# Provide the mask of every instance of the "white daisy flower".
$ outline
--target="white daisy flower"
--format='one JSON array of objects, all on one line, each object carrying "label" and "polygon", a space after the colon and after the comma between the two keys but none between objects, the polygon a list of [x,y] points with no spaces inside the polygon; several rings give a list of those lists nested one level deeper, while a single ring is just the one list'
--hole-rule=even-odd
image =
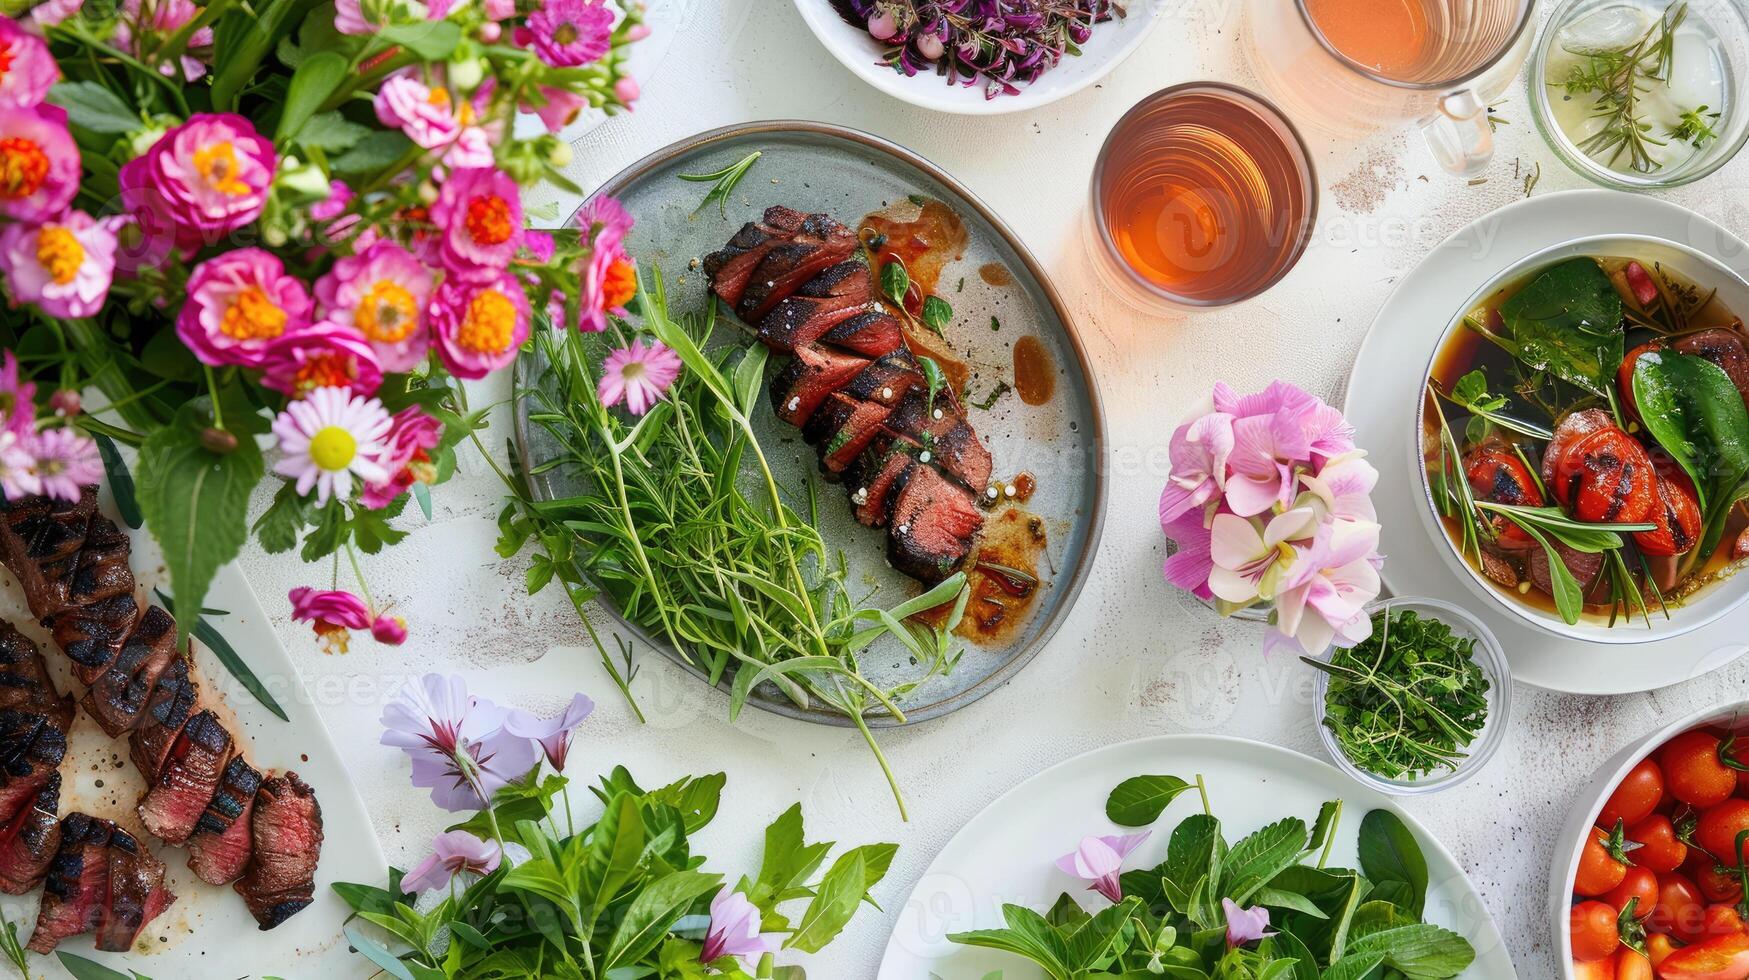
[{"label": "white daisy flower", "polygon": [[272,424],[281,455],[273,471],[295,482],[298,494],[307,496],[314,487],[317,505],[324,505],[331,497],[348,498],[354,475],[365,484],[386,482],[390,475],[381,460],[388,450],[386,440],[392,425],[391,417],[378,399],[354,395],[349,388],[325,387],[312,390],[305,398],[291,402]]}]

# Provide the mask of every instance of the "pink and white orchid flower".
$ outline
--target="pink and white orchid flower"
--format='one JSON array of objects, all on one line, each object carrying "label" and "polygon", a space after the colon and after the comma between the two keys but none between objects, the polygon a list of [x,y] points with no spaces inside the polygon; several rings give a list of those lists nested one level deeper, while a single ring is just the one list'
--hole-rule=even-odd
[{"label": "pink and white orchid flower", "polygon": [[1226,941],[1230,950],[1277,934],[1268,929],[1270,916],[1267,908],[1260,906],[1245,910],[1229,898],[1222,898],[1222,906],[1227,926]]},{"label": "pink and white orchid flower", "polygon": [[1122,899],[1119,877],[1123,860],[1151,835],[1145,831],[1139,834],[1118,836],[1086,836],[1075,851],[1061,857],[1055,863],[1058,868],[1068,874],[1091,882],[1088,890],[1096,891],[1114,903]]},{"label": "pink and white orchid flower", "polygon": [[1179,427],[1172,437],[1169,449],[1172,472],[1160,499],[1160,517],[1163,522],[1170,521],[1194,508],[1202,507],[1225,490],[1227,464],[1234,447],[1233,417],[1216,411],[1193,420]]},{"label": "pink and white orchid flower", "polygon": [[1283,575],[1276,591],[1276,626],[1282,639],[1292,637],[1305,653],[1317,655],[1334,643],[1349,647],[1371,636],[1371,621],[1364,609],[1380,592],[1381,584],[1374,558],[1379,540],[1379,525],[1368,522],[1340,520],[1322,524],[1313,543]]},{"label": "pink and white orchid flower", "polygon": [[1318,519],[1332,518],[1372,522],[1377,520],[1377,512],[1370,495],[1379,480],[1379,472],[1364,458],[1365,454],[1357,449],[1329,459],[1317,473],[1305,472],[1300,475],[1299,481],[1304,491],[1296,501],[1296,506],[1311,506],[1317,511]]},{"label": "pink and white orchid flower", "polygon": [[1312,536],[1317,524],[1313,508],[1294,508],[1275,516],[1265,524],[1258,518],[1246,518],[1231,514],[1217,514],[1212,524],[1211,553],[1213,565],[1208,584],[1213,596],[1238,606],[1276,597],[1277,584],[1285,570],[1301,556],[1291,542]]},{"label": "pink and white orchid flower", "polygon": [[781,936],[761,934],[762,917],[758,908],[741,893],[725,885],[711,901],[707,934],[700,953],[700,962],[708,965],[725,956],[735,957],[750,967],[750,959],[776,951],[781,943]]}]

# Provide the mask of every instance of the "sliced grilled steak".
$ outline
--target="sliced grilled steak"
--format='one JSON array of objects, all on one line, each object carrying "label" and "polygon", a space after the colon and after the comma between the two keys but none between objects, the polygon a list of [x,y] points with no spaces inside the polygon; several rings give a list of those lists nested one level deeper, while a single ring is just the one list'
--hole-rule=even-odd
[{"label": "sliced grilled steak", "polygon": [[900,479],[910,467],[917,465],[916,458],[922,447],[905,437],[879,438],[866,449],[846,474],[846,484],[850,489],[853,513],[858,522],[870,527],[882,527],[888,524],[892,492]]},{"label": "sliced grilled steak", "polygon": [[39,496],[0,502],[4,518],[0,525],[0,559],[19,581],[34,616],[44,622],[67,608],[68,589],[91,518],[96,510],[95,491],[86,491],[78,501],[66,501]]},{"label": "sliced grilled steak", "polygon": [[769,388],[774,409],[780,419],[798,427],[802,426],[826,398],[865,368],[870,361],[813,344],[795,350],[795,356],[773,379]]},{"label": "sliced grilled steak", "polygon": [[806,215],[781,206],[766,209],[761,223],[749,223],[743,226],[722,249],[707,256],[704,261],[704,268],[711,280],[713,291],[732,307],[738,303],[754,269],[771,249],[786,242],[801,228]]},{"label": "sliced grilled steak", "polygon": [[65,734],[52,717],[19,710],[0,709],[0,821],[10,821],[52,778],[65,756],[68,747]]},{"label": "sliced grilled steak", "polygon": [[939,394],[931,405],[925,390],[913,389],[900,403],[886,422],[887,429],[910,436],[931,453],[927,460],[967,487],[976,495],[986,491],[992,469],[992,459],[960,412],[949,399]]},{"label": "sliced grilled steak", "polygon": [[50,863],[35,929],[28,943],[29,950],[46,955],[62,940],[94,929],[101,918],[108,895],[108,844],[116,828],[112,822],[75,812],[63,819],[59,850]]},{"label": "sliced grilled steak", "polygon": [[175,646],[176,625],[170,614],[153,605],[146,612],[116,658],[105,671],[94,679],[80,703],[110,738],[116,737],[137,727],[144,718],[144,710],[160,676],[177,657]]},{"label": "sliced grilled steak", "polygon": [[272,929],[311,903],[314,892],[314,874],[323,838],[321,809],[313,790],[292,771],[282,776],[271,776],[261,783],[251,819],[254,857],[245,873],[233,886],[244,899],[263,931]]},{"label": "sliced grilled steak", "polygon": [[917,362],[908,349],[900,348],[874,361],[842,387],[843,393],[854,398],[876,402],[890,407],[895,406],[913,389],[926,388],[926,382]]},{"label": "sliced grilled steak", "polygon": [[1729,376],[1745,403],[1749,408],[1749,351],[1741,334],[1732,329],[1716,328],[1694,333],[1677,340],[1673,346],[1680,352],[1701,357],[1717,365]]},{"label": "sliced grilled steak", "polygon": [[156,782],[139,803],[137,810],[146,829],[160,840],[179,845],[187,840],[214,795],[233,749],[232,737],[211,711],[202,711],[191,718],[178,737],[162,766]]},{"label": "sliced grilled steak", "polygon": [[96,949],[121,953],[132,948],[141,930],[172,903],[176,897],[164,886],[165,865],[153,855],[133,836],[118,828],[112,832],[107,855],[107,894],[97,926]]},{"label": "sliced grilled steak", "polygon": [[69,610],[56,617],[51,631],[55,643],[71,661],[74,674],[87,686],[112,663],[140,620],[143,611],[132,593],[114,596],[77,609]]},{"label": "sliced grilled steak", "polygon": [[903,328],[898,320],[880,308],[865,310],[837,324],[818,337],[822,342],[872,358],[886,355],[905,346]]},{"label": "sliced grilled steak", "polygon": [[847,297],[810,297],[795,295],[783,299],[758,323],[758,334],[760,341],[775,353],[789,353],[813,343],[842,323],[866,312],[869,304]]},{"label": "sliced grilled steak", "polygon": [[41,883],[58,849],[61,838],[61,823],[58,815],[61,775],[55,771],[48,779],[32,800],[0,829],[0,892],[13,895],[20,895],[32,890]]},{"label": "sliced grilled steak", "polygon": [[149,785],[156,783],[164,761],[191,714],[197,709],[199,694],[197,685],[189,677],[187,662],[178,656],[158,677],[140,724],[129,736],[131,759]]},{"label": "sliced grilled steak", "polygon": [[188,865],[202,881],[216,885],[226,884],[242,874],[252,853],[252,834],[250,818],[263,777],[241,757],[235,757],[226,766],[217,791],[196,825],[187,843],[189,854]]},{"label": "sliced grilled steak", "polygon": [[945,478],[931,466],[913,465],[899,476],[891,509],[888,536],[888,560],[893,567],[924,582],[935,583],[951,575],[970,553],[975,536],[984,521],[969,490]]},{"label": "sliced grilled steak", "polygon": [[823,214],[810,214],[789,241],[770,249],[754,269],[736,306],[737,314],[748,323],[757,323],[782,299],[794,293],[815,276],[849,258],[859,245],[856,235],[851,229]]},{"label": "sliced grilled steak", "polygon": [[[1607,601],[1609,580],[1603,573],[1605,559],[1603,555],[1580,552],[1557,540],[1551,542],[1570,572],[1577,581],[1587,604],[1597,604]],[[1547,595],[1554,595],[1549,558],[1545,549],[1537,548],[1530,551],[1528,564],[1530,578],[1535,587]]]},{"label": "sliced grilled steak", "polygon": [[36,644],[24,636],[10,623],[0,621],[0,708],[45,715],[63,732],[69,727],[72,715],[72,698],[59,694],[47,672],[46,664]]},{"label": "sliced grilled steak", "polygon": [[854,399],[840,392],[834,392],[813,415],[803,429],[804,438],[815,446],[820,457],[822,469],[829,474],[842,473],[881,430],[881,424],[893,410],[879,403]]}]

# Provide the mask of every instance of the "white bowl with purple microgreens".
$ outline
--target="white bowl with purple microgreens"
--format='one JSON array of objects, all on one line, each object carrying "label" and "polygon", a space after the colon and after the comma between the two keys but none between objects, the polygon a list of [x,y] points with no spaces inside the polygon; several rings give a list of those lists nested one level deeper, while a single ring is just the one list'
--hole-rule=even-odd
[{"label": "white bowl with purple microgreens", "polygon": [[998,114],[1036,108],[1076,92],[1102,79],[1142,43],[1164,9],[1156,0],[1040,0],[1025,11],[1009,0],[795,0],[800,15],[824,46],[853,74],[897,99],[929,109],[960,114]]}]

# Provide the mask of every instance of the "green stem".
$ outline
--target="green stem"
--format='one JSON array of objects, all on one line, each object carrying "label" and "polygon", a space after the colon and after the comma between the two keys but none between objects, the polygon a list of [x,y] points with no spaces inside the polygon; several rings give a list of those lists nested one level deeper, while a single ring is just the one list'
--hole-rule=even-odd
[{"label": "green stem", "polygon": [[354,574],[364,598],[373,618],[377,615],[378,609],[362,570],[356,551],[351,540],[349,539],[344,543],[344,548]]},{"label": "green stem", "polygon": [[1198,789],[1204,814],[1212,817],[1212,809],[1205,781],[1203,775],[1199,773],[1195,778],[1195,783]]},{"label": "green stem", "polygon": [[206,385],[211,399],[214,427],[222,431],[226,428],[224,423],[217,386],[214,374],[211,366],[203,363],[203,371]]}]

